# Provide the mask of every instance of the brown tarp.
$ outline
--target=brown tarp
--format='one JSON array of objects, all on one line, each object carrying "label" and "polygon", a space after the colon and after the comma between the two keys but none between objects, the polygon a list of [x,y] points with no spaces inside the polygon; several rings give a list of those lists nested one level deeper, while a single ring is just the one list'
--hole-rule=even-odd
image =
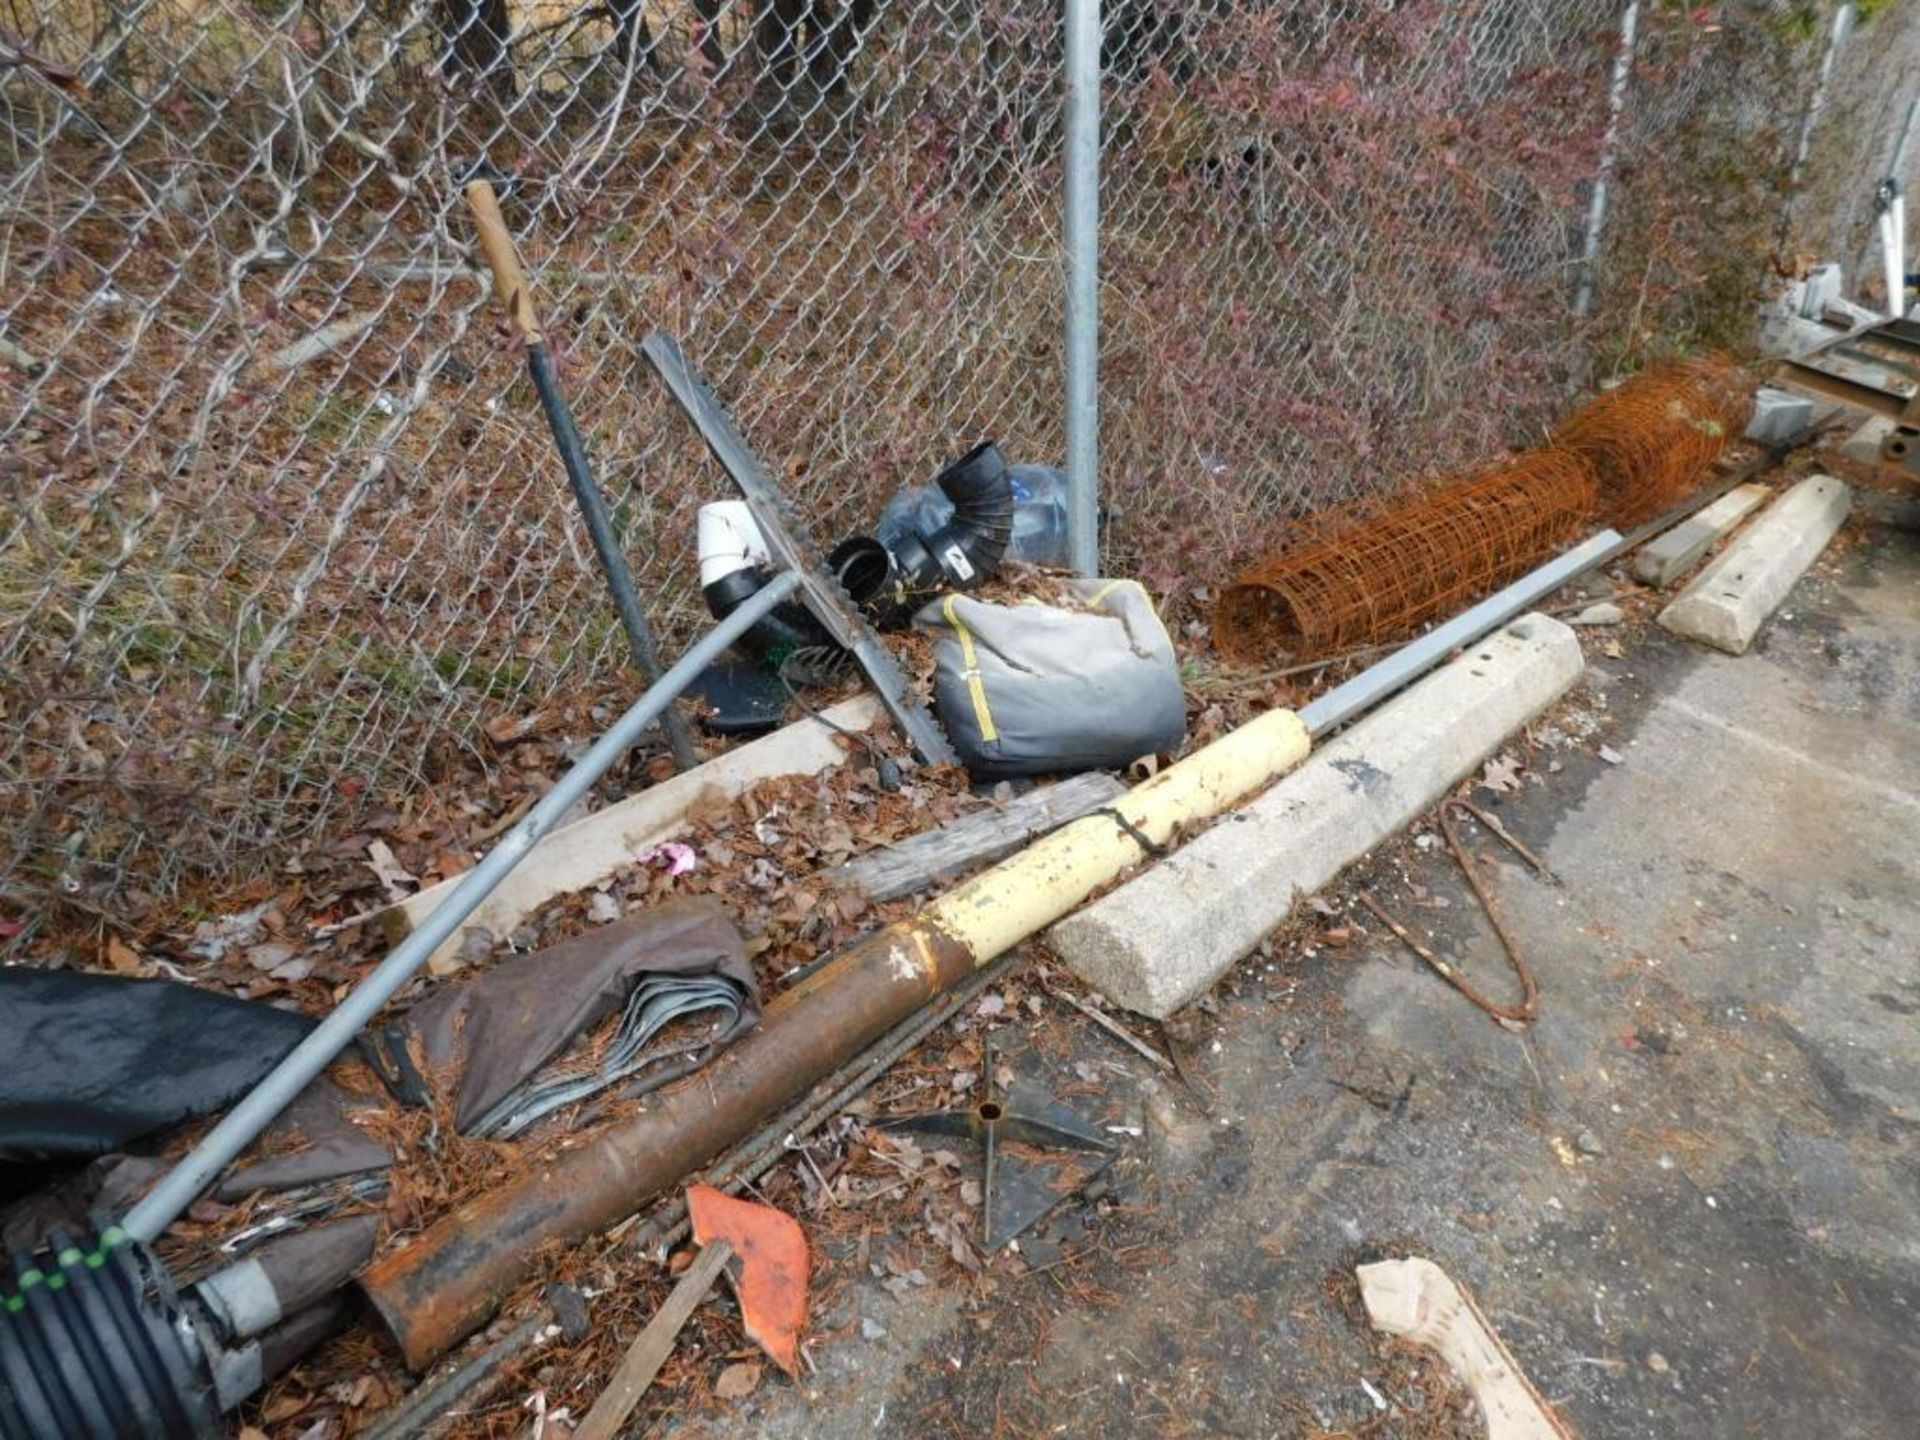
[{"label": "brown tarp", "polygon": [[[700,897],[671,901],[538,952],[505,958],[490,970],[435,989],[391,1027],[367,1041],[388,1051],[389,1069],[423,1064],[429,1077],[454,1088],[454,1120],[461,1133],[586,1033],[621,1010],[633,988],[648,976],[722,977],[740,990],[740,1008],[734,1021],[699,1053],[648,1068],[643,1084],[650,1088],[689,1072],[759,1022],[759,994],[742,939],[718,901]],[[230,1201],[258,1190],[279,1191],[385,1168],[389,1153],[350,1119],[353,1110],[382,1102],[345,1091],[323,1076],[301,1093],[273,1133],[299,1135],[294,1148],[232,1173],[218,1188],[219,1197]]]},{"label": "brown tarp", "polygon": [[519,1084],[564,1051],[578,1037],[621,1010],[635,985],[649,975],[688,977],[718,975],[738,986],[743,996],[738,1017],[704,1054],[649,1071],[649,1085],[686,1073],[759,1023],[758,992],[742,939],[719,903],[703,897],[668,901],[636,915],[527,956],[507,959],[487,972],[431,994],[413,1008],[397,1028],[432,1076],[458,1076],[454,1123],[463,1134]]}]

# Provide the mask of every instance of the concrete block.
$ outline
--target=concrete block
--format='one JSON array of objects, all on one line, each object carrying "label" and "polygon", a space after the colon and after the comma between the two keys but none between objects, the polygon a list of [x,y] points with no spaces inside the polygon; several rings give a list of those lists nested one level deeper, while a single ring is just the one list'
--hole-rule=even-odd
[{"label": "concrete block", "polygon": [[1339,871],[1422,813],[1495,752],[1510,734],[1561,696],[1583,671],[1583,656],[1573,630],[1558,621],[1536,613],[1517,619],[1355,725],[1256,799],[1109,895],[1055,925],[1047,936],[1055,954],[1117,1004],[1162,1019],[1198,996],[1286,918],[1299,898],[1322,889]]},{"label": "concrete block", "polygon": [[1694,567],[1709,549],[1770,497],[1769,488],[1759,484],[1745,484],[1736,488],[1638,550],[1633,563],[1634,576],[1642,582],[1662,589],[1670,587]]},{"label": "concrete block", "polygon": [[1880,463],[1881,444],[1894,429],[1896,424],[1891,418],[1876,415],[1869,418],[1852,433],[1842,447],[1843,458],[1870,466]]},{"label": "concrete block", "polygon": [[1818,321],[1824,316],[1828,308],[1843,299],[1843,273],[1838,263],[1828,262],[1814,267],[1790,292],[1795,310],[1801,317]]},{"label": "concrete block", "polygon": [[1770,387],[1763,387],[1756,393],[1753,413],[1745,430],[1745,438],[1764,444],[1770,444],[1790,438],[1812,424],[1815,412],[1814,401],[1808,396]]},{"label": "concrete block", "polygon": [[1744,653],[1764,623],[1844,522],[1851,500],[1849,487],[1831,476],[1812,476],[1792,488],[1722,553],[1659,615],[1659,623],[1669,631],[1736,655]]}]

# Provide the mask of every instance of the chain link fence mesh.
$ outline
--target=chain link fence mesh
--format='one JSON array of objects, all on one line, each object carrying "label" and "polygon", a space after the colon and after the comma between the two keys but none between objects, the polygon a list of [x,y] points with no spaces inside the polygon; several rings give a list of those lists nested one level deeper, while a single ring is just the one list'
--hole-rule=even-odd
[{"label": "chain link fence mesh", "polygon": [[[485,764],[488,720],[630,694],[623,642],[517,354],[476,267],[456,177],[482,157],[515,177],[507,209],[636,581],[670,652],[698,628],[692,513],[727,488],[638,356],[649,329],[676,332],[825,541],[986,434],[1020,460],[1061,457],[1060,19],[1045,0],[37,0],[0,0],[0,335],[6,399],[0,420],[0,892],[12,935],[55,911],[104,918],[194,877],[230,880],[287,861],[380,803]],[[1576,387],[1660,343],[1737,339],[1740,306],[1701,304],[1698,265],[1754,290],[1828,11],[1755,0],[1645,15],[1594,321],[1568,315],[1618,16],[1582,0],[1109,0],[1105,20],[1102,446],[1108,568],[1139,574],[1179,611],[1295,518],[1422,470],[1471,462],[1536,437]]]}]

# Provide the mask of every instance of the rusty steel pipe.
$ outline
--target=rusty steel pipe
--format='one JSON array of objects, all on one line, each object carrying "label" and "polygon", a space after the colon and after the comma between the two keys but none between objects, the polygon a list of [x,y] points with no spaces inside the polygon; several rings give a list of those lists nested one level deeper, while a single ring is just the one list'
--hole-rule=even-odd
[{"label": "rusty steel pipe", "polygon": [[413,1369],[420,1370],[485,1321],[551,1242],[578,1239],[614,1224],[712,1158],[764,1117],[833,1072],[850,1052],[866,1046],[975,967],[962,946],[895,925],[847,948],[810,977],[768,1003],[760,1029],[720,1055],[690,1079],[648,1098],[641,1112],[579,1149],[563,1152],[539,1171],[471,1200],[444,1217],[410,1245],[387,1254],[364,1274],[360,1283]]},{"label": "rusty steel pipe", "polygon": [[485,1321],[551,1246],[571,1243],[623,1219],[763,1123],[943,991],[1084,901],[1092,892],[1168,842],[1181,825],[1219,813],[1300,763],[1310,744],[1303,724],[1291,711],[1273,711],[1226,735],[1095,812],[1046,836],[905,920],[854,943],[767,1006],[761,1026],[692,1076],[648,1098],[632,1117],[545,1162],[541,1168],[456,1208],[403,1248],[390,1251],[362,1276],[361,1285],[413,1368],[422,1368]]}]

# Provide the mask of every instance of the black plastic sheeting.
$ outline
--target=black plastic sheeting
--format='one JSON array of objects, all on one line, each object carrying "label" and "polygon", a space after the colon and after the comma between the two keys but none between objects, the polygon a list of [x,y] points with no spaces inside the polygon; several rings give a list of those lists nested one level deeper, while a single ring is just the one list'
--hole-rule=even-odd
[{"label": "black plastic sheeting", "polygon": [[302,1015],[173,982],[19,967],[0,970],[0,1195],[14,1194],[47,1178],[48,1170],[84,1162],[187,1121],[220,1111],[243,1095],[310,1031],[315,1022]]}]

